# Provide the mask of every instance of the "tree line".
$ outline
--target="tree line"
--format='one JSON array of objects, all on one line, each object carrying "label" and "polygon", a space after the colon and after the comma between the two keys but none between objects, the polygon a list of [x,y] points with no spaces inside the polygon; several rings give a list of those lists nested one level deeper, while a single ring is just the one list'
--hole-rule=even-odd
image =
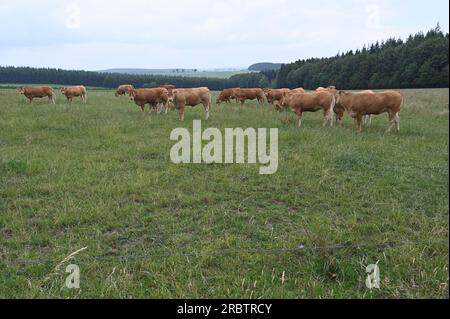
[{"label": "tree line", "polygon": [[221,90],[235,87],[248,88],[259,87],[287,88],[303,87],[307,89],[314,89],[320,86],[326,86],[333,85],[341,89],[378,89],[401,88],[426,88],[449,87],[449,34],[444,34],[438,26],[425,34],[421,32],[411,36],[405,41],[399,39],[391,38],[386,41],[378,42],[354,51],[353,50],[328,58],[300,60],[293,63],[282,65],[280,70],[267,70],[257,73],[237,74],[228,79],[166,75],[147,75],[81,71],[71,71],[59,69],[20,67],[0,67],[0,84],[28,84],[83,85],[92,87],[115,88],[122,84],[131,84],[137,87],[156,87],[168,83],[173,84],[180,88],[199,87],[206,86],[213,90]]},{"label": "tree line", "polygon": [[276,75],[272,73],[266,76],[272,76],[272,86],[280,88],[304,87],[306,89],[314,89],[321,86],[333,85],[341,89],[368,89],[411,88],[430,88],[449,87],[449,34],[443,34],[439,25],[425,34],[421,32],[414,35],[410,35],[406,41],[399,39],[391,38],[381,43],[377,42],[361,49],[340,54],[330,58],[299,60],[293,63],[283,65]]},{"label": "tree line", "polygon": [[112,88],[116,88],[120,85],[125,84],[131,84],[138,88],[143,87],[156,87],[168,83],[173,84],[180,88],[200,87],[206,86],[213,90],[222,90],[226,88],[235,87],[249,88],[252,87],[267,87],[270,83],[263,74],[257,73],[241,74],[235,75],[228,79],[203,77],[191,77],[164,75],[144,75],[94,72],[88,71],[72,71],[59,69],[43,68],[19,67],[0,67],[0,83],[5,84],[32,84],[77,85],[83,85],[91,87]]}]

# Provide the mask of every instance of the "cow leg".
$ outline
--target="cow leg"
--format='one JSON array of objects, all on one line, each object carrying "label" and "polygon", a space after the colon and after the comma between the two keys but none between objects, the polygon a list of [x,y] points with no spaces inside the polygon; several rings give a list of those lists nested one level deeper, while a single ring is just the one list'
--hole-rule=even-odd
[{"label": "cow leg", "polygon": [[396,127],[396,128],[399,133],[400,129],[400,121],[399,114],[397,113],[389,113],[389,117],[390,125],[387,131],[387,133],[390,133],[392,129],[392,128]]},{"label": "cow leg", "polygon": [[185,106],[180,106],[179,111],[179,117],[180,121],[182,121],[183,122],[185,118]]},{"label": "cow leg", "polygon": [[162,107],[161,103],[157,103],[156,110],[156,112],[159,116],[162,112]]},{"label": "cow leg", "polygon": [[33,98],[29,98],[29,103],[30,105],[33,101]]},{"label": "cow leg", "polygon": [[356,117],[356,124],[358,132],[360,132],[361,134],[362,130],[362,116],[361,114],[357,114]]},{"label": "cow leg", "polygon": [[210,116],[210,108],[209,104],[204,104],[205,112],[205,120],[208,120]]},{"label": "cow leg", "polygon": [[343,114],[341,113],[337,113],[336,116],[336,124],[340,126],[342,126]]},{"label": "cow leg", "polygon": [[400,117],[398,112],[395,117],[396,122],[396,126],[397,132],[400,132]]},{"label": "cow leg", "polygon": [[302,113],[303,112],[299,111],[295,113],[297,114],[298,125],[299,129],[302,125]]},{"label": "cow leg", "polygon": [[323,127],[325,127],[329,124],[331,128],[333,125],[333,115],[332,111],[325,111],[324,114],[324,118]]}]

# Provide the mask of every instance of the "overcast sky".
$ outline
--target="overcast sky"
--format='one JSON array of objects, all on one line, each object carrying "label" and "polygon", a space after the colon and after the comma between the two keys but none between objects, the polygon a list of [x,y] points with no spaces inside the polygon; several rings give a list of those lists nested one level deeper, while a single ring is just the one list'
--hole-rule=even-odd
[{"label": "overcast sky", "polygon": [[256,62],[291,62],[301,58],[331,56],[339,52],[361,47],[365,44],[393,36],[405,38],[410,34],[420,30],[427,31],[439,21],[443,30],[449,32],[449,0],[341,0],[337,1],[317,0],[130,0],[123,1],[103,0],[20,0],[12,1],[0,0],[0,65],[51,67],[70,69],[101,70],[111,68],[211,68],[246,67]]}]

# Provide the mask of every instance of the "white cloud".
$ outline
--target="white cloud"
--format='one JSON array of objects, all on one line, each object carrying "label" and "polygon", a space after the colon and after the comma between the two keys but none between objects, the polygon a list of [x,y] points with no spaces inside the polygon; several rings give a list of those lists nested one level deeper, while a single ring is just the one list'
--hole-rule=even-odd
[{"label": "white cloud", "polygon": [[[0,3],[0,28],[4,34],[0,43],[0,63],[5,64],[61,67],[68,68],[102,69],[112,67],[215,67],[242,66],[261,61],[288,62],[301,58],[332,55],[392,36],[403,36],[421,29],[432,27],[442,15],[439,4],[426,15],[421,8],[421,2],[401,0],[346,0],[340,1],[270,0],[173,0],[169,2],[162,0],[145,1],[141,0],[114,1],[98,0],[45,0],[41,1],[20,0]],[[440,20],[444,28],[448,29],[448,17],[446,13],[444,21]],[[411,17],[420,28],[411,28]],[[413,17],[405,15],[405,11],[418,15]]]}]

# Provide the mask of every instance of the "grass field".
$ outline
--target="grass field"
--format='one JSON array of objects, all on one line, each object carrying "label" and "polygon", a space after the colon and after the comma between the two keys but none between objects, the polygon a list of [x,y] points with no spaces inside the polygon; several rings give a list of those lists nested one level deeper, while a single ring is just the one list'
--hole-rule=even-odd
[{"label": "grass field", "polygon": [[[372,127],[357,135],[350,119],[346,117],[343,128],[322,128],[322,114],[305,114],[301,130],[296,127],[293,113],[288,119],[266,106],[262,108],[251,102],[242,108],[237,105],[214,107],[209,121],[203,123],[203,127],[254,127],[279,128],[279,171],[273,176],[259,176],[259,165],[176,165],[171,163],[169,153],[173,143],[168,139],[172,129],[181,126],[191,129],[193,119],[204,119],[202,107],[188,110],[185,123],[179,123],[176,111],[164,116],[144,115],[126,98],[116,99],[112,91],[92,91],[85,106],[78,101],[69,109],[59,92],[56,107],[38,99],[31,106],[14,90],[1,89],[0,94],[0,298],[106,298],[217,298],[449,298],[449,216],[448,151],[449,123],[448,90],[406,90],[401,133],[385,134],[388,124],[386,115],[375,118]],[[65,289],[65,267],[71,263],[77,264],[81,271],[81,290]],[[366,287],[366,265],[378,263],[381,274],[381,288],[370,291]],[[84,247],[71,261],[59,264],[70,254]]]}]

